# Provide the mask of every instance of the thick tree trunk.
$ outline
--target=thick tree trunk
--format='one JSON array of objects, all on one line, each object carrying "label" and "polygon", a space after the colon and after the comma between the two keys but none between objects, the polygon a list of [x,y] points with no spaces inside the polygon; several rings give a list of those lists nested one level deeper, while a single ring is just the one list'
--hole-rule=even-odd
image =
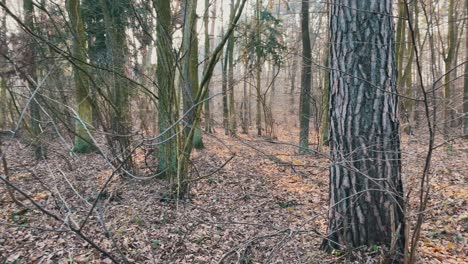
[{"label": "thick tree trunk", "polygon": [[177,99],[176,90],[174,85],[175,75],[175,60],[172,48],[171,0],[153,0],[153,4],[157,13],[157,23],[156,27],[157,35],[156,43],[157,59],[157,63],[156,78],[158,86],[159,104],[158,113],[159,135],[160,141],[158,156],[158,172],[171,181],[171,186],[175,184],[175,180],[177,176],[177,136],[176,138],[177,131],[175,122],[178,118]]},{"label": "thick tree trunk", "polygon": [[78,106],[78,117],[76,117],[75,134],[74,151],[78,153],[89,153],[95,149],[94,145],[89,133],[92,126],[92,108],[89,90],[89,84],[87,77],[83,71],[87,68],[85,63],[86,61],[86,54],[87,48],[83,20],[81,16],[81,9],[80,0],[69,0],[67,3],[67,10],[70,18],[73,35],[73,55],[76,60],[76,65],[74,68],[74,78],[77,104]]},{"label": "thick tree trunk", "polygon": [[303,49],[302,54],[303,60],[301,78],[301,89],[300,100],[299,119],[300,123],[299,146],[299,152],[304,153],[308,151],[309,147],[309,138],[310,116],[311,83],[312,79],[312,73],[311,60],[312,56],[310,35],[309,28],[309,1],[302,1],[301,12],[301,22],[302,44]]},{"label": "thick tree trunk", "polygon": [[330,72],[330,105],[331,109],[330,138],[332,162],[330,173],[330,202],[328,238],[324,242],[323,246],[326,250],[378,245],[390,251],[398,259],[403,251],[405,238],[404,233],[405,229],[403,191],[401,175],[401,159],[399,133],[399,123],[397,117],[396,73],[394,30],[392,14],[393,0],[334,0],[331,6],[331,16],[330,29],[331,33]]}]

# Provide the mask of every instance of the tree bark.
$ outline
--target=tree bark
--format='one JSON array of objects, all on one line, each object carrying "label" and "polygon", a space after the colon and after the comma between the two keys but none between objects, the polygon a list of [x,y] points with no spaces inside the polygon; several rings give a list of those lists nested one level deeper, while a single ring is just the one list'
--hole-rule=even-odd
[{"label": "tree bark", "polygon": [[[129,153],[131,128],[130,103],[129,83],[121,76],[126,76],[126,65],[128,57],[128,52],[126,36],[126,23],[125,12],[127,0],[112,2],[105,0],[100,0],[100,4],[103,11],[104,22],[106,30],[106,43],[108,64],[113,71],[108,79],[111,84],[112,89],[111,94],[111,101],[115,108],[112,114],[112,131],[114,134],[114,140],[118,145],[114,155],[120,156],[122,162]],[[133,168],[133,162],[131,158],[128,158],[124,167],[131,171]]]},{"label": "tree bark", "polygon": [[[228,113],[229,117],[229,134],[234,135],[236,134],[237,126],[235,106],[235,94],[234,87],[235,89],[234,80],[234,54],[235,38],[234,33],[230,37],[228,42],[227,51],[226,51],[228,58],[227,57],[228,64],[228,81],[229,103],[229,109]],[[234,0],[231,0],[230,20],[230,24],[233,23],[234,17],[240,1],[238,0],[234,4]]]},{"label": "tree bark", "polygon": [[[31,127],[33,139],[33,144],[36,159],[41,159],[45,158],[45,155],[43,147],[40,141],[39,136],[41,134],[40,119],[41,121],[40,107],[38,102],[39,100],[39,95],[36,93],[35,100],[31,100],[30,104],[31,122]],[[35,41],[33,37],[28,35],[28,47],[25,53],[25,61],[27,64],[26,71],[29,76],[27,76],[37,83],[37,68],[36,59],[37,53],[36,48]],[[32,0],[24,0],[23,3],[24,13],[24,17],[25,25],[33,31],[35,27],[34,18],[34,8]],[[32,82],[28,81],[32,94],[36,89],[36,85]]]},{"label": "tree bark", "polygon": [[453,85],[452,80],[454,76],[454,73],[449,73],[454,66],[454,62],[456,57],[457,42],[459,41],[457,39],[458,31],[455,12],[455,0],[449,0],[448,17],[448,44],[446,57],[444,58],[445,66],[445,73],[443,93],[443,119],[444,135],[445,137],[449,136],[450,130],[451,125],[454,119],[454,112],[451,105],[452,103],[452,87]]},{"label": "tree bark", "polygon": [[[468,64],[465,64],[464,75],[464,93],[463,102],[464,122],[464,136],[465,140],[468,140]],[[468,61],[468,23],[465,23],[465,61]],[[468,16],[468,0],[465,0],[465,15]]]},{"label": "tree bark", "polygon": [[[208,65],[208,58],[210,57],[211,51],[212,42],[214,41],[215,35],[214,37],[215,28],[216,14],[217,10],[216,0],[213,1],[212,14],[212,18],[211,31],[210,33],[209,27],[210,17],[209,19],[210,4],[210,0],[205,0],[205,11],[204,18],[205,40],[205,57],[204,72],[206,72]],[[212,133],[212,123],[210,103],[210,82],[208,82],[207,87],[207,95],[205,99],[204,108],[205,130],[208,133]],[[211,39],[209,38],[211,34]]]},{"label": "tree bark", "polygon": [[[8,107],[7,86],[7,80],[6,76],[0,76],[0,130],[8,127]],[[6,18],[6,14],[3,14],[0,21],[0,55],[7,53],[7,42],[6,37],[7,29]],[[1,0],[4,5],[6,0]],[[0,63],[2,63],[4,59],[0,59]]]},{"label": "tree bark", "polygon": [[92,107],[89,90],[89,83],[86,76],[82,71],[87,70],[86,61],[87,57],[86,56],[87,50],[86,46],[85,30],[82,17],[81,16],[81,9],[80,0],[69,0],[67,3],[67,9],[70,19],[73,36],[73,45],[72,54],[77,61],[74,67],[74,78],[76,99],[78,107],[78,117],[76,117],[75,126],[75,133],[74,152],[81,153],[88,153],[96,149],[94,145],[89,133],[92,126]]},{"label": "tree bark", "polygon": [[330,138],[332,162],[330,170],[330,199],[328,236],[322,247],[327,250],[349,248],[356,248],[362,246],[382,246],[398,259],[403,252],[405,223],[403,210],[404,206],[401,173],[401,158],[399,132],[399,124],[397,114],[398,99],[396,95],[397,72],[395,58],[394,24],[392,16],[393,0],[333,0],[331,7],[331,15],[330,30],[331,36],[330,69],[330,99],[331,109]]},{"label": "tree bark", "polygon": [[309,1],[302,1],[301,12],[301,23],[302,45],[303,50],[302,53],[303,60],[301,76],[301,88],[300,101],[299,118],[300,124],[299,147],[299,153],[306,153],[309,149],[309,138],[310,116],[311,83],[312,79],[312,69],[311,60],[312,56],[310,35],[309,28]]},{"label": "tree bark", "polygon": [[172,29],[171,0],[153,0],[153,4],[157,14],[156,37],[157,67],[156,74],[156,78],[158,86],[159,103],[158,120],[159,135],[160,141],[158,155],[158,172],[171,181],[171,186],[173,186],[177,175],[177,158],[176,154],[177,150],[177,131],[175,122],[178,118],[177,100],[176,89],[174,84],[175,78],[175,59],[172,50]]}]

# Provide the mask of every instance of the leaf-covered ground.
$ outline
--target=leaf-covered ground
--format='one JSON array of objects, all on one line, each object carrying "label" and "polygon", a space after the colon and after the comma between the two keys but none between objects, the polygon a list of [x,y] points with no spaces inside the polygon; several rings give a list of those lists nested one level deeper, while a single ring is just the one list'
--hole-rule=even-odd
[{"label": "leaf-covered ground", "polygon": [[[273,142],[260,138],[243,135],[233,139],[218,134],[204,137],[206,149],[194,153],[194,180],[190,186],[190,196],[188,200],[170,201],[165,198],[166,182],[158,179],[123,179],[115,177],[83,231],[86,236],[121,261],[123,254],[130,263],[337,263],[345,261],[346,255],[327,255],[319,250],[323,235],[326,231],[328,199],[328,168],[327,149],[305,156],[297,156],[295,146],[289,140],[297,131],[279,132],[279,139]],[[36,164],[29,147],[17,141],[8,141],[3,144],[10,170],[11,181],[32,197],[37,203],[64,219],[67,223],[59,222],[41,213],[17,192],[16,197],[30,209],[25,209],[13,203],[8,195],[4,184],[0,184],[0,262],[15,263],[112,263],[109,258],[104,257],[76,235],[68,231],[67,225],[79,225],[84,219],[100,189],[113,171],[96,153],[72,158],[57,144],[49,153],[49,159]],[[467,263],[468,215],[467,209],[468,189],[468,147],[464,141],[456,141],[450,149],[441,147],[436,150],[431,173],[433,190],[420,244],[419,263]],[[413,216],[417,207],[418,187],[426,148],[424,140],[417,140],[413,137],[404,137],[403,142],[403,171],[410,196]],[[145,164],[145,153],[139,151],[135,160],[142,168]],[[361,256],[363,260],[375,256],[379,252],[368,252]],[[148,169],[141,169],[138,175],[142,177],[151,173]],[[234,156],[221,170],[217,169]]]}]

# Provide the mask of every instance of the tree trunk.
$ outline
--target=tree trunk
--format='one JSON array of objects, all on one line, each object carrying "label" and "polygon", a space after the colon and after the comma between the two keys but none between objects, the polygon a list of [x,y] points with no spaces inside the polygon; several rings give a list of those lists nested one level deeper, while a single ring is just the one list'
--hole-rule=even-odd
[{"label": "tree trunk", "polygon": [[225,135],[229,135],[229,117],[228,96],[228,64],[227,66],[228,58],[227,49],[224,54],[224,58],[222,58],[223,61],[221,65],[222,67],[222,97],[223,117],[223,124]]},{"label": "tree trunk", "polygon": [[262,118],[261,120],[262,112],[262,106],[261,85],[261,75],[262,71],[261,67],[263,66],[261,64],[258,60],[256,68],[256,119],[257,135],[260,136],[262,135]]},{"label": "tree trunk", "polygon": [[357,248],[361,246],[383,246],[394,257],[399,258],[403,252],[405,238],[404,233],[405,228],[403,192],[401,173],[401,157],[397,111],[398,99],[396,95],[396,86],[397,76],[395,60],[394,24],[392,16],[393,0],[334,0],[331,9],[330,32],[331,36],[330,69],[330,98],[331,109],[330,137],[332,164],[330,170],[330,200],[328,238],[324,241],[323,248],[327,250],[349,248]]},{"label": "tree trunk", "polygon": [[292,56],[292,65],[289,67],[290,75],[290,114],[295,114],[295,96],[296,84],[296,80],[297,64],[298,58],[297,54],[293,53]]},{"label": "tree trunk", "polygon": [[184,111],[186,127],[182,131],[178,147],[179,152],[178,159],[177,182],[176,189],[172,192],[180,198],[184,196],[188,190],[188,183],[187,179],[189,171],[190,157],[195,137],[199,130],[196,112],[196,99],[195,97],[198,92],[198,39],[196,33],[196,12],[197,0],[186,0],[184,3],[184,16],[182,46],[181,54],[184,54],[181,61],[182,91],[184,107]]},{"label": "tree trunk", "polygon": [[[8,125],[7,123],[8,117],[7,118],[8,108],[7,87],[6,76],[0,76],[0,130],[6,129]],[[0,54],[6,54],[7,50],[6,35],[7,30],[6,23],[6,14],[3,14],[1,18],[0,25]],[[6,0],[0,0],[4,4]],[[0,62],[3,62],[3,59],[0,59]]]},{"label": "tree trunk", "polygon": [[[329,101],[330,95],[329,97],[330,91],[330,81],[329,79],[330,73],[328,69],[326,69],[324,73],[323,79],[323,85],[324,89],[323,90],[324,92],[322,102],[323,102],[322,111],[323,111],[320,129],[321,129],[320,136],[321,140],[321,144],[324,146],[328,146],[329,144],[329,119],[330,115],[329,110],[329,105],[330,107]],[[330,65],[329,60],[330,55],[329,57],[330,50],[328,48],[325,63],[325,67],[329,68]]]},{"label": "tree trunk", "polygon": [[405,46],[406,28],[406,20],[403,18],[407,18],[405,4],[405,0],[398,0],[398,17],[396,36],[396,56],[397,70],[399,75],[398,78],[398,87],[397,87],[400,91],[400,93],[403,93],[402,88],[404,82],[402,81],[403,77],[403,63],[405,54],[405,50],[406,44]]},{"label": "tree trunk", "polygon": [[176,121],[178,117],[177,99],[176,90],[174,83],[175,77],[175,59],[172,50],[172,29],[171,6],[171,0],[152,0],[157,14],[157,21],[156,30],[157,37],[156,41],[157,61],[156,79],[158,86],[159,103],[158,120],[159,135],[158,168],[158,172],[171,181],[171,186],[175,185],[175,180],[177,176],[177,136]]},{"label": "tree trunk", "polygon": [[[7,129],[9,125],[8,108],[9,100],[7,96],[7,76],[0,76],[0,130]],[[7,54],[8,49],[6,36],[7,32],[7,27],[6,16],[4,12],[1,17],[0,26],[0,56],[3,54]],[[3,64],[3,58],[0,58],[0,64],[4,65]],[[4,4],[6,0],[1,0],[0,2]]]},{"label": "tree trunk", "polygon": [[312,74],[311,59],[312,55],[311,48],[311,43],[309,29],[309,1],[302,1],[301,12],[301,23],[302,45],[303,50],[302,53],[303,60],[301,76],[301,88],[300,101],[299,118],[300,124],[299,147],[299,152],[304,153],[308,151],[309,137],[310,115],[311,84],[312,78]]},{"label": "tree trunk", "polygon": [[[35,100],[31,100],[30,104],[31,122],[31,127],[33,139],[33,144],[36,159],[43,159],[45,156],[44,150],[39,138],[41,131],[40,123],[41,117],[39,103],[38,105],[39,96],[37,93],[35,96]],[[37,52],[34,37],[27,35],[28,41],[28,47],[25,53],[25,60],[28,64],[26,68],[27,77],[33,80],[28,82],[32,93],[36,90],[36,86],[32,81],[37,82],[37,75],[36,58]],[[34,22],[34,8],[32,0],[24,0],[23,4],[25,19],[24,18],[25,24],[29,29],[34,30],[35,27]]]},{"label": "tree trunk", "polygon": [[242,112],[242,133],[247,134],[248,134],[248,111],[249,113],[248,107],[250,106],[247,88],[248,82],[248,66],[246,62],[244,66],[245,68],[244,78],[243,87],[243,93]]},{"label": "tree trunk", "polygon": [[[108,63],[113,72],[108,78],[112,88],[111,95],[111,100],[115,108],[112,114],[112,130],[115,140],[118,145],[115,155],[120,156],[121,162],[129,156],[131,124],[129,93],[129,84],[123,76],[126,76],[126,65],[128,57],[128,51],[126,37],[125,1],[110,2],[107,0],[100,0],[100,4],[103,11],[104,18],[104,22],[106,29],[106,44],[108,56]],[[128,170],[132,170],[133,166],[132,158],[128,158],[124,167]]]},{"label": "tree trunk", "polygon": [[[198,67],[198,38],[196,28],[196,14],[192,23],[192,29],[191,44],[190,46],[191,50],[189,54],[190,56],[190,60],[189,69],[190,73],[191,93],[190,100],[188,101],[190,108],[195,108],[195,102],[193,101],[198,92],[199,88]],[[194,110],[191,110],[193,117],[191,117],[192,121],[192,125],[196,126],[194,131],[193,142],[193,147],[197,149],[203,149],[204,145],[202,139],[202,135],[200,127],[199,122],[195,122],[194,118],[200,118],[194,114]]]},{"label": "tree trunk", "polygon": [[[464,93],[463,102],[464,122],[464,136],[465,140],[468,140],[468,64],[465,64],[464,75]],[[465,61],[468,61],[468,23],[465,23]],[[465,16],[468,16],[468,0],[465,0]]]},{"label": "tree trunk", "polygon": [[[261,113],[262,107],[261,84],[262,65],[261,58],[260,50],[258,48],[256,54],[257,59],[256,64],[256,118],[257,136],[261,136],[262,134],[262,122],[261,118],[262,114]],[[261,39],[260,24],[261,26],[260,18],[261,20],[260,14],[261,2],[258,0],[256,0],[256,5],[255,10],[256,14],[256,25],[257,37]]]},{"label": "tree trunk", "polygon": [[[205,11],[204,18],[205,40],[205,55],[204,72],[206,72],[208,65],[208,59],[211,53],[211,42],[214,41],[215,36],[214,35],[215,29],[216,13],[217,11],[216,0],[214,0],[212,10],[212,15],[211,34],[209,28],[209,22],[210,0],[205,0]],[[208,82],[207,87],[207,95],[205,99],[204,108],[205,130],[208,133],[212,133],[212,122],[210,104],[210,82]],[[211,36],[212,39],[210,39],[210,34]]]},{"label": "tree trunk", "polygon": [[454,112],[452,108],[452,88],[453,84],[452,81],[454,74],[449,72],[454,66],[454,62],[456,54],[457,41],[457,25],[455,13],[455,0],[449,0],[448,19],[448,45],[446,57],[444,58],[445,66],[445,76],[443,92],[443,96],[444,102],[443,107],[444,135],[445,137],[449,136],[450,130],[451,125],[454,119]]},{"label": "tree trunk", "polygon": [[[237,125],[235,105],[235,93],[234,88],[235,90],[234,79],[234,55],[235,37],[234,32],[230,37],[228,43],[227,49],[228,57],[228,79],[229,87],[228,85],[229,97],[229,131],[231,135],[235,135],[237,131]],[[230,24],[233,24],[235,14],[240,4],[240,0],[237,0],[236,3],[232,0],[231,1],[230,20]]]},{"label": "tree trunk", "polygon": [[74,76],[76,100],[78,107],[78,117],[76,117],[75,133],[74,152],[81,153],[88,153],[94,150],[95,148],[89,132],[92,126],[92,108],[89,90],[89,83],[86,75],[82,72],[87,69],[85,62],[87,58],[86,59],[87,48],[85,36],[85,31],[81,14],[81,9],[80,0],[69,0],[67,3],[67,9],[70,19],[73,35],[73,46],[72,53],[76,61],[76,65],[74,68]]}]

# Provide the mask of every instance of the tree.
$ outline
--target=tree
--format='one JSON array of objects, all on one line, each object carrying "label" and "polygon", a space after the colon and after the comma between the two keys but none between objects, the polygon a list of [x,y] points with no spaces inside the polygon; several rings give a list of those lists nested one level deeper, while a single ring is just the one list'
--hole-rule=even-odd
[{"label": "tree", "polygon": [[[205,0],[205,11],[203,19],[204,19],[205,39],[205,57],[207,58],[210,56],[212,44],[210,43],[214,41],[215,24],[217,8],[216,3],[218,2],[215,0],[213,1],[212,14],[212,18],[211,29],[209,29],[209,22],[210,0]],[[207,95],[205,99],[204,107],[205,131],[208,133],[212,133],[212,123],[210,103],[209,96],[210,98],[210,81],[207,84]],[[208,67],[209,60],[205,60],[204,67],[204,74]],[[210,39],[210,34],[211,36],[212,39]]]},{"label": "tree", "polygon": [[454,118],[454,112],[451,108],[453,79],[455,71],[451,71],[455,65],[458,42],[458,31],[456,11],[456,5],[455,0],[449,0],[448,13],[448,35],[447,46],[444,57],[445,69],[445,74],[443,93],[443,100],[444,98],[443,107],[444,135],[448,137],[449,130]]},{"label": "tree", "polygon": [[[463,102],[464,122],[464,134],[465,140],[468,140],[468,64],[465,64],[464,75],[464,93]],[[465,32],[465,60],[468,61],[468,30],[466,31]],[[467,17],[468,15],[468,0],[465,0],[465,13]]]},{"label": "tree", "polygon": [[302,54],[303,60],[301,78],[301,87],[300,102],[299,117],[300,121],[299,150],[302,153],[307,152],[309,148],[308,146],[309,142],[310,107],[311,90],[312,74],[312,67],[311,62],[312,56],[310,36],[309,29],[309,1],[302,1],[301,10],[301,23],[302,45]]},{"label": "tree", "polygon": [[405,238],[404,234],[405,226],[403,191],[401,175],[401,160],[396,89],[397,75],[395,61],[394,21],[391,13],[393,0],[333,0],[331,7],[330,29],[331,39],[330,66],[330,119],[330,139],[332,163],[330,170],[330,201],[328,235],[322,246],[327,250],[349,248],[356,248],[362,246],[382,246],[395,256],[404,252]]},{"label": "tree", "polygon": [[[229,117],[229,132],[232,136],[236,134],[237,127],[235,106],[234,77],[234,56],[235,36],[233,32],[230,37],[228,41],[226,52],[227,59],[228,75],[228,80],[229,102],[229,109],[228,113]],[[240,0],[237,0],[235,5],[233,0],[231,0],[230,5],[231,5],[230,16],[230,23],[233,23],[234,17],[240,3]]]},{"label": "tree", "polygon": [[[5,76],[0,76],[0,130],[6,128],[8,119],[7,115],[8,111],[7,94],[7,80]],[[0,18],[0,55],[6,54],[7,48],[7,38],[6,34],[7,30],[6,18],[6,14],[3,14]],[[1,0],[2,3],[5,4],[5,0]]]},{"label": "tree", "polygon": [[[277,29],[281,27],[281,21],[275,17],[272,13],[264,9],[261,1],[256,0],[255,15],[251,21],[245,21],[241,26],[240,38],[244,39],[240,42],[241,46],[241,57],[243,61],[248,62],[246,65],[252,73],[255,73],[256,83],[255,87],[256,93],[256,121],[257,135],[262,136],[262,108],[268,107],[266,99],[266,94],[270,87],[262,93],[262,78],[263,64],[267,61],[274,65],[281,65],[283,58],[283,53],[286,49],[282,42],[283,38],[282,33]],[[268,109],[264,109],[264,113],[271,121],[271,114],[269,117]],[[271,127],[268,132],[274,131]],[[267,133],[268,137],[273,133]],[[271,122],[267,125],[273,125]]]},{"label": "tree", "polygon": [[157,57],[157,67],[156,76],[159,99],[158,124],[159,122],[159,151],[158,156],[159,160],[158,169],[159,173],[164,174],[165,178],[172,180],[176,178],[177,170],[177,136],[176,121],[178,117],[177,98],[174,84],[175,76],[175,58],[172,49],[172,31],[171,0],[153,0],[153,4],[157,14],[157,37],[156,41]]},{"label": "tree", "polygon": [[111,117],[112,121],[112,131],[114,134],[114,138],[118,145],[114,155],[119,156],[123,162],[126,158],[125,167],[128,171],[133,167],[131,157],[128,158],[130,143],[130,134],[131,122],[129,108],[130,91],[129,84],[126,80],[126,64],[128,57],[127,39],[126,37],[127,13],[130,3],[126,0],[111,1],[107,0],[101,0],[99,1],[103,14],[103,18],[105,26],[106,34],[107,63],[111,73],[108,79],[111,84],[112,89],[111,93],[112,113]]},{"label": "tree", "polygon": [[[36,52],[36,48],[35,41],[33,37],[28,35],[27,39],[28,43],[27,49],[25,53],[25,61],[27,64],[25,74],[25,78],[31,90],[31,95],[35,97],[30,101],[31,125],[31,130],[33,138],[33,144],[35,151],[35,155],[36,159],[43,159],[45,156],[44,150],[39,138],[41,131],[40,123],[41,119],[40,109],[38,101],[39,101],[39,96],[36,92],[38,78],[37,77]],[[27,27],[33,31],[35,27],[34,18],[34,6],[32,0],[23,0],[24,16],[24,23]]]},{"label": "tree", "polygon": [[195,97],[198,93],[199,88],[198,67],[198,38],[196,29],[197,19],[196,11],[197,1],[185,1],[182,11],[185,11],[184,20],[182,50],[182,75],[181,73],[182,81],[182,90],[184,110],[184,115],[186,115],[187,125],[187,131],[191,129],[194,125],[193,147],[200,149],[204,148],[199,122],[195,122],[195,118],[200,118],[195,115],[194,109],[195,105]]},{"label": "tree", "polygon": [[75,60],[74,69],[74,79],[76,95],[76,99],[78,107],[78,115],[76,118],[74,152],[81,153],[87,153],[93,151],[95,148],[92,140],[89,134],[89,130],[92,125],[92,108],[89,82],[86,75],[87,66],[86,62],[87,58],[86,54],[87,52],[84,23],[81,14],[81,7],[80,0],[68,0],[67,5],[67,9],[70,19],[73,36],[73,46],[72,53]]}]

